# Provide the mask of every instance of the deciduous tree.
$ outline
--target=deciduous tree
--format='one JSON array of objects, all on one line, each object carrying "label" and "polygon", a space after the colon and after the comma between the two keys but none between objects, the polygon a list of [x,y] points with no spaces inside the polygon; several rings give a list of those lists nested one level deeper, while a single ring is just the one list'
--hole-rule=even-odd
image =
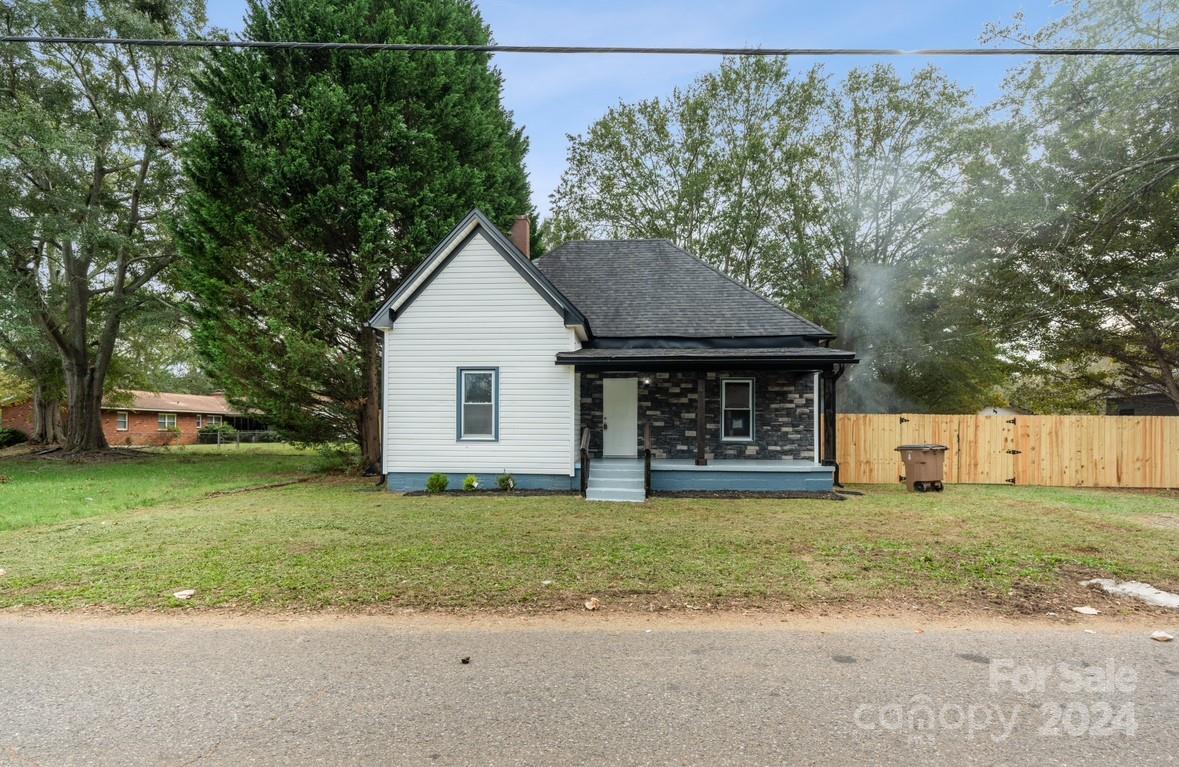
[{"label": "deciduous tree", "polygon": [[[998,324],[1005,325],[1013,337],[1058,369],[1075,370],[1099,390],[1162,393],[1179,405],[1179,135],[1176,131],[1179,63],[1169,58],[1070,58],[1037,60],[1011,73],[1002,107],[1012,115],[993,130],[982,161],[972,168],[970,207],[961,217],[972,222],[970,239],[980,271],[991,275],[989,298]],[[1179,44],[1179,10],[1172,3],[1143,0],[1120,3],[1094,3],[1078,0],[1064,19],[1032,34],[1019,23],[989,30],[992,37],[1040,46],[1122,46],[1171,47]]]},{"label": "deciduous tree", "polygon": [[[181,183],[175,151],[192,117],[188,84],[196,58],[186,49],[49,44],[9,44],[0,48],[0,141],[5,156],[0,165],[0,194],[5,198],[0,220],[0,279],[9,289],[11,310],[37,328],[60,358],[68,406],[64,445],[72,451],[105,448],[99,407],[123,323],[156,294],[169,292],[160,279],[176,256],[168,223]],[[198,36],[204,21],[203,4],[195,0],[167,0],[147,3],[17,0],[5,7],[0,21],[9,35],[151,38]]]},{"label": "deciduous tree", "polygon": [[1005,372],[992,338],[979,330],[982,318],[961,298],[959,273],[946,260],[941,220],[960,187],[961,166],[973,156],[973,146],[962,137],[980,122],[980,112],[969,104],[967,92],[930,67],[905,80],[887,66],[852,71],[842,83],[830,84],[817,68],[793,77],[783,58],[726,60],[719,70],[664,98],[613,107],[583,135],[570,137],[569,164],[553,197],[553,215],[545,230],[552,242],[579,237],[658,237],[670,239],[738,279],[840,334],[840,345],[857,351],[863,357],[847,390],[849,407],[872,409],[978,409]]}]

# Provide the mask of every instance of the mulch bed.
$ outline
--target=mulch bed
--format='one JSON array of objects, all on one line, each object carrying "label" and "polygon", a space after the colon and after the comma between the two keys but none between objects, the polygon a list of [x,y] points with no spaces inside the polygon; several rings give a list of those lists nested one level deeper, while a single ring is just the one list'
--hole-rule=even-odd
[{"label": "mulch bed", "polygon": [[[780,491],[718,491],[652,491],[649,495],[654,498],[748,499],[810,499],[844,501],[848,497],[834,492]],[[514,496],[578,496],[579,492],[562,490],[521,489],[506,491],[496,488],[468,491],[460,489],[447,490],[437,494],[422,490],[401,492],[405,497],[415,497],[436,495],[440,496],[483,495]],[[848,495],[862,495],[862,493],[852,492]]]},{"label": "mulch bed", "polygon": [[408,497],[427,496],[457,496],[461,495],[480,496],[490,495],[507,496],[578,496],[579,492],[566,490],[518,489],[507,491],[497,488],[469,490],[457,489],[449,489],[440,493],[431,493],[424,490],[406,491],[401,494]]}]

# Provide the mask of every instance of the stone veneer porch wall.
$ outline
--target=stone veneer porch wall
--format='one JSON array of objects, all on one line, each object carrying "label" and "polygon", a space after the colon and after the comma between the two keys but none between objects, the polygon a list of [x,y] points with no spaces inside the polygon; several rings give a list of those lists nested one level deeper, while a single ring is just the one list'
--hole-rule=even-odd
[{"label": "stone veneer porch wall", "polygon": [[[721,458],[815,460],[814,443],[814,374],[764,370],[707,372],[705,389],[706,455],[708,459]],[[640,373],[636,372],[598,372],[580,371],[580,429],[589,427],[591,434],[591,455],[600,456],[602,449],[603,377],[638,377],[638,448],[641,455],[644,421],[652,422],[653,457],[673,459],[696,458],[697,372],[689,371]],[[754,380],[754,440],[750,442],[729,442],[720,440],[720,380],[724,378],[750,378]],[[643,377],[651,378],[651,384],[642,384]]]}]

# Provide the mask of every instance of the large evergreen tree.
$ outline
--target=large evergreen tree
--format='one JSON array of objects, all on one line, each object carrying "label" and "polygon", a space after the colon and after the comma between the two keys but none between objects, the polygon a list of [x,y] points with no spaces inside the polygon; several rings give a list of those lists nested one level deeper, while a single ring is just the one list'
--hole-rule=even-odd
[{"label": "large evergreen tree", "polygon": [[[185,201],[181,238],[187,262],[184,284],[191,293],[197,340],[209,373],[232,399],[260,411],[271,424],[293,438],[319,442],[348,436],[359,441],[367,466],[379,460],[379,340],[365,325],[379,303],[471,207],[479,207],[504,226],[529,209],[529,189],[523,163],[527,142],[501,103],[501,77],[485,54],[282,50],[225,51],[212,57],[198,87],[207,100],[204,128],[190,145],[186,165],[193,189]],[[243,35],[247,39],[487,44],[491,34],[469,0],[251,0]]]}]

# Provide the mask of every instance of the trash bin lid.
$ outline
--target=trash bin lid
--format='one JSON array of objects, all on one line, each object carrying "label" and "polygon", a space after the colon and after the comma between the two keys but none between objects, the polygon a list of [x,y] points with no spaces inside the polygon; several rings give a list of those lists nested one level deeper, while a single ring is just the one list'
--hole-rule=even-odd
[{"label": "trash bin lid", "polygon": [[944,451],[949,450],[947,446],[939,444],[908,444],[899,446],[894,450],[899,451]]}]

